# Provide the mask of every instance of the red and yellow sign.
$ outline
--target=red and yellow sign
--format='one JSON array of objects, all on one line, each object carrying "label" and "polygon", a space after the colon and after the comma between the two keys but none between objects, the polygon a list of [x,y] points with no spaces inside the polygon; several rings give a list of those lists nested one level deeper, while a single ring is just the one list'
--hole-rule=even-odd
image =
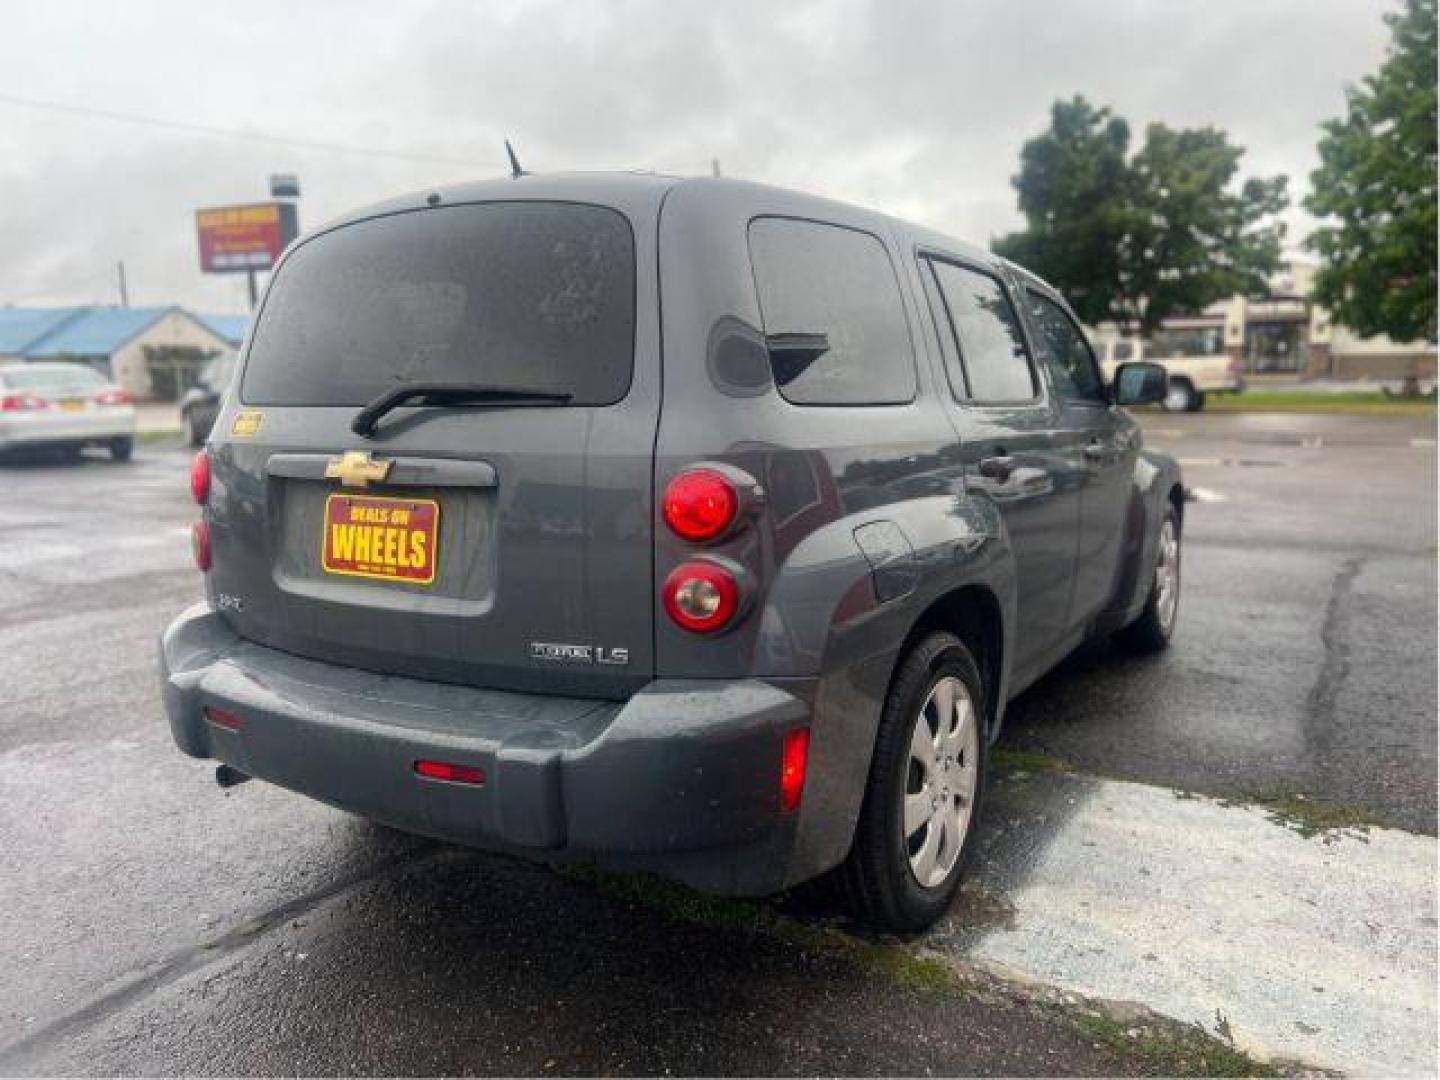
[{"label": "red and yellow sign", "polygon": [[298,225],[295,207],[291,204],[276,202],[202,209],[196,212],[201,268],[205,272],[217,273],[270,270],[286,247],[296,237]]},{"label": "red and yellow sign", "polygon": [[423,584],[432,583],[435,577],[439,506],[434,500],[359,496],[336,493],[328,496],[325,504],[324,537],[322,541],[322,567],[329,573]]}]

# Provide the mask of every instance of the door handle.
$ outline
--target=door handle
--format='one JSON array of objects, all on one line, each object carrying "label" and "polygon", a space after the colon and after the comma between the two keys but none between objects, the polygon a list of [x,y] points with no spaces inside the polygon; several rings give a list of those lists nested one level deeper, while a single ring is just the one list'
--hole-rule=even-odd
[{"label": "door handle", "polygon": [[998,455],[982,459],[978,465],[978,470],[981,476],[1002,482],[1007,481],[1016,469],[1018,462],[1013,456],[1005,455]]}]

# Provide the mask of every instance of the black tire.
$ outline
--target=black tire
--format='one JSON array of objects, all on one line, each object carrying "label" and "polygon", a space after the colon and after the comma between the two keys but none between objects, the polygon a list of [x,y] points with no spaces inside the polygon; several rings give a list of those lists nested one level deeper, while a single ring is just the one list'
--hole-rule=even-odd
[{"label": "black tire", "polygon": [[206,433],[200,430],[193,412],[187,411],[185,418],[189,446],[198,448],[204,444]]},{"label": "black tire", "polygon": [[[957,636],[933,632],[914,645],[901,661],[885,703],[863,803],[851,851],[835,874],[837,888],[851,914],[860,922],[888,931],[915,932],[930,926],[948,910],[957,891],[973,847],[984,796],[989,720],[983,681],[974,657]],[[934,688],[945,676],[959,678],[970,696],[978,729],[975,789],[959,856],[943,881],[931,887],[923,887],[912,870],[903,825],[904,800],[911,767],[910,746],[914,727]]]},{"label": "black tire", "polygon": [[1193,412],[1201,412],[1205,408],[1207,397],[1204,392],[1196,392],[1194,396],[1192,404],[1188,411]]},{"label": "black tire", "polygon": [[130,460],[133,454],[134,441],[132,437],[116,437],[110,441],[109,450],[112,458],[117,462],[126,462]]},{"label": "black tire", "polygon": [[1195,411],[1196,391],[1188,379],[1171,379],[1166,395],[1162,402],[1163,407],[1166,411],[1174,413]]},{"label": "black tire", "polygon": [[1175,545],[1174,581],[1175,597],[1168,618],[1162,608],[1159,568],[1161,552],[1157,551],[1157,557],[1145,606],[1137,618],[1114,635],[1117,642],[1134,653],[1155,653],[1166,649],[1170,644],[1178,617],[1178,607],[1183,576],[1181,572],[1181,538],[1180,519],[1173,503],[1167,501],[1165,514],[1161,520],[1161,544],[1167,524],[1174,531]]}]

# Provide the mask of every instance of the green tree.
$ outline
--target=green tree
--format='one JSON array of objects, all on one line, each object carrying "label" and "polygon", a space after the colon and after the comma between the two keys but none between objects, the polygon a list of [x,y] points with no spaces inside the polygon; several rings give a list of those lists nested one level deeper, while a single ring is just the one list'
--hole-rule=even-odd
[{"label": "green tree", "polygon": [[1386,16],[1392,35],[1387,57],[1378,72],[1347,90],[1347,116],[1325,122],[1319,146],[1321,165],[1311,176],[1312,191],[1304,205],[1323,222],[1306,243],[1323,260],[1315,284],[1315,298],[1332,310],[1336,320],[1366,335],[1383,333],[1398,341],[1436,340],[1437,254],[1437,0],[1408,0],[1403,10]]},{"label": "green tree", "polygon": [[1232,294],[1263,295],[1268,277],[1279,268],[1284,225],[1275,218],[1287,205],[1285,177],[1253,178],[1235,184],[1243,149],[1231,145],[1225,133],[1215,129],[1175,130],[1158,123],[1147,127],[1144,144],[1131,156],[1129,125],[1121,118],[1078,97],[1053,105],[1050,129],[1023,145],[1020,171],[1013,181],[1027,228],[995,241],[994,250],[1041,275],[1064,292],[1083,320],[1092,324],[1109,319],[1149,334],[1170,314],[1196,310]]}]

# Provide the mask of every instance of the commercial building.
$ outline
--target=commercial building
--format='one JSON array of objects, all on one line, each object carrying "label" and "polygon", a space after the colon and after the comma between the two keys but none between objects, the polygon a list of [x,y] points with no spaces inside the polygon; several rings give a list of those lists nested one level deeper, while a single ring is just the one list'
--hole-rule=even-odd
[{"label": "commercial building", "polygon": [[123,308],[97,306],[57,308],[0,308],[0,362],[66,359],[90,364],[140,400],[175,396],[189,386],[195,369],[212,355],[237,348],[244,334],[247,316],[210,316],[197,314],[177,306]]},{"label": "commercial building", "polygon": [[[1330,313],[1311,299],[1316,264],[1298,255],[1272,280],[1270,296],[1253,300],[1240,296],[1213,304],[1200,313],[1167,318],[1148,352],[1150,356],[1227,355],[1239,361],[1245,374],[1278,381],[1308,379],[1374,380],[1435,379],[1437,346],[1429,342],[1396,343],[1383,336],[1366,338],[1334,323]],[[1120,336],[1113,326],[1101,326],[1097,336],[1105,339]]]}]

